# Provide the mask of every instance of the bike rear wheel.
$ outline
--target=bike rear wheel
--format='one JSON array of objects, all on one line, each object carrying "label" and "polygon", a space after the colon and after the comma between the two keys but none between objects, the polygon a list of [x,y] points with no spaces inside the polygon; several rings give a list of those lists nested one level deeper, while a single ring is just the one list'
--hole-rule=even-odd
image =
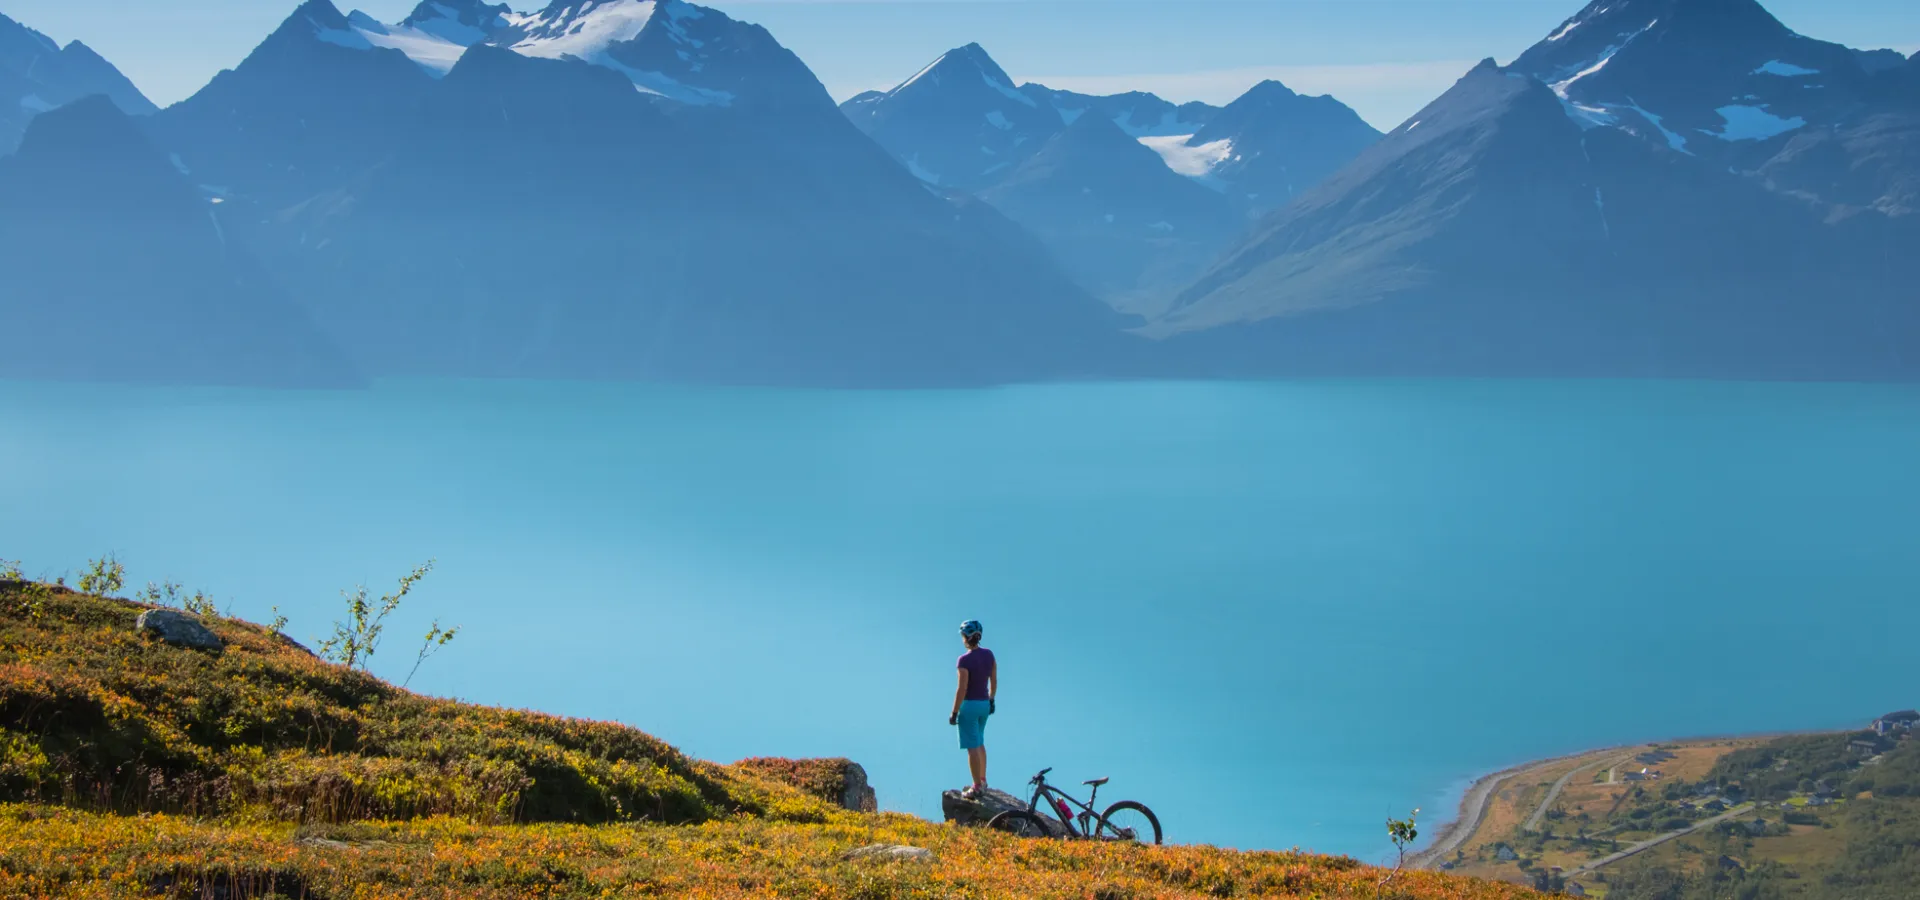
[{"label": "bike rear wheel", "polygon": [[1113,804],[1102,815],[1092,836],[1097,840],[1127,841],[1157,845],[1162,843],[1161,827],[1155,814],[1143,804],[1133,801],[1121,801]]},{"label": "bike rear wheel", "polygon": [[1022,837],[1037,838],[1049,837],[1051,833],[1036,814],[1025,810],[1010,810],[995,815],[988,823],[988,828]]}]

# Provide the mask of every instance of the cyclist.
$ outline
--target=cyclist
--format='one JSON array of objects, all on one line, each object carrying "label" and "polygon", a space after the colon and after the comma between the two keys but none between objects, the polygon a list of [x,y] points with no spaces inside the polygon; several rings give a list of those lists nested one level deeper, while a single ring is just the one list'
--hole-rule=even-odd
[{"label": "cyclist", "polygon": [[978,620],[968,620],[961,625],[960,634],[968,650],[957,661],[958,682],[949,724],[958,726],[961,747],[966,750],[973,784],[962,793],[969,799],[978,798],[987,787],[986,773],[987,753],[984,744],[984,729],[988,718],[994,711],[998,683],[996,659],[991,651],[979,646],[984,629]]}]

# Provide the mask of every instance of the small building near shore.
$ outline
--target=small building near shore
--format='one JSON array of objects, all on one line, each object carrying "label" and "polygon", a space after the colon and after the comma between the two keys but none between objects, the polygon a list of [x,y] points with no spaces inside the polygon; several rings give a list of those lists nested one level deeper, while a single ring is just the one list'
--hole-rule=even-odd
[{"label": "small building near shore", "polygon": [[1920,711],[1910,709],[1887,714],[1875,720],[1870,726],[1873,731],[1883,736],[1898,733],[1912,732],[1920,723]]}]

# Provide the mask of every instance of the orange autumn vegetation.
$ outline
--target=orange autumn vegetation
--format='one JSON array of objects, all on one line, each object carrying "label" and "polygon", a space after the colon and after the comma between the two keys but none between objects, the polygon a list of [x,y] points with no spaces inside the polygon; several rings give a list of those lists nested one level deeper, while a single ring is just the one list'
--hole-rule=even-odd
[{"label": "orange autumn vegetation", "polygon": [[795,759],[772,757],[759,757],[742,760],[733,764],[735,768],[791,785],[809,795],[834,804],[839,804],[847,789],[846,771],[849,761],[843,758],[821,759]]},{"label": "orange autumn vegetation", "polygon": [[[898,815],[850,813],[826,802],[837,761],[766,761],[729,767],[693,759],[633,728],[422,697],[314,657],[260,626],[230,619],[207,623],[228,643],[220,653],[175,648],[133,632],[138,604],[15,582],[0,582],[0,897],[447,898],[573,897],[1036,898],[1282,897],[1489,900],[1535,896],[1517,887],[1426,872],[1402,873],[1383,886],[1386,873],[1346,859],[1302,854],[1030,840]],[[849,850],[877,842],[933,850],[933,862],[844,858]]]}]

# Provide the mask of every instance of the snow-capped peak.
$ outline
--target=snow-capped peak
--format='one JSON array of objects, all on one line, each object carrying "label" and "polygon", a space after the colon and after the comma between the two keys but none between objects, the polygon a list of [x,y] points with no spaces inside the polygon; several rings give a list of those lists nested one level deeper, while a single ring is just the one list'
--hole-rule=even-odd
[{"label": "snow-capped peak", "polygon": [[981,82],[1006,98],[1029,108],[1038,108],[1038,103],[1034,99],[1018,90],[1012,79],[978,43],[970,43],[946,53],[889,92],[888,96],[897,95],[917,85],[923,90],[929,87],[968,86]]},{"label": "snow-capped peak", "polygon": [[[445,76],[471,47],[486,44],[534,58],[577,60],[624,74],[641,92],[695,105],[728,105],[734,101],[733,86],[747,80],[746,66],[798,66],[758,27],[742,24],[682,0],[556,0],[537,13],[527,14],[481,0],[426,0],[400,23],[385,24],[360,11],[343,17],[329,0],[308,0],[288,22],[308,30],[322,42],[357,50],[393,50],[401,52],[434,77]],[[760,73],[781,83],[775,91],[798,91],[792,72]],[[710,61],[721,71],[707,72]]]},{"label": "snow-capped peak", "polygon": [[525,56],[544,58],[576,58],[591,61],[609,52],[615,45],[635,40],[652,21],[661,4],[655,0],[557,0],[543,11],[528,18],[517,29],[525,36],[510,48]]},{"label": "snow-capped peak", "polygon": [[418,5],[400,25],[466,47],[485,42],[495,32],[512,26],[527,17],[513,12],[506,4],[488,4],[482,0],[427,0]]}]

